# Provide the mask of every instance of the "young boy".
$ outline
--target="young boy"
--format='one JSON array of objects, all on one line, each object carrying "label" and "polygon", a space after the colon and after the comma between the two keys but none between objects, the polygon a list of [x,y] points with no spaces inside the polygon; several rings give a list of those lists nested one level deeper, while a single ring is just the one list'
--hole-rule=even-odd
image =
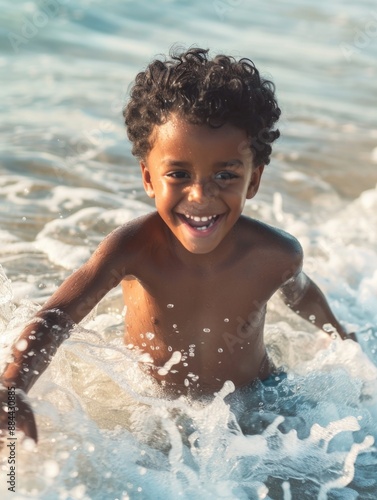
[{"label": "young boy", "polygon": [[[256,196],[265,166],[270,162],[271,144],[280,134],[273,128],[280,115],[272,83],[261,78],[253,63],[246,59],[237,60],[221,55],[209,60],[208,51],[197,48],[175,56],[169,61],[153,61],[144,72],[138,73],[124,115],[134,154],[140,161],[143,184],[148,196],[155,199],[156,211],[122,226],[113,232],[103,241],[90,259],[64,282],[26,327],[13,347],[13,356],[2,376],[1,405],[6,407],[9,390],[17,397],[17,426],[36,441],[37,435],[33,414],[25,395],[48,365],[53,354],[75,324],[81,321],[109,290],[121,283],[127,311],[125,341],[150,356],[147,371],[172,393],[196,395],[213,394],[229,379],[239,388],[259,378],[264,381],[273,371],[267,355],[263,335],[266,303],[279,288],[286,305],[321,329],[331,324],[343,339],[347,334],[332,313],[321,291],[302,271],[302,250],[297,240],[279,229],[241,215],[246,200]],[[6,429],[7,413],[2,409],[1,426]]]}]

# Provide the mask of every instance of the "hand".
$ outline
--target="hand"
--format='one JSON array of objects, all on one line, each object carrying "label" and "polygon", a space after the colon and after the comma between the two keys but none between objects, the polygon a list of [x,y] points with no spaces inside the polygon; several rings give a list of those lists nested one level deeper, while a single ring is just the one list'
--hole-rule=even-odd
[{"label": "hand", "polygon": [[[12,403],[14,407],[9,409],[11,412],[14,408],[15,419],[14,417],[16,429],[22,431],[26,437],[32,438],[37,443],[38,435],[34,415],[30,405],[27,400],[25,392],[19,389],[16,389],[11,391],[12,397]],[[10,435],[8,425],[10,421],[7,410],[10,399],[10,392],[6,387],[0,388],[0,439]]]}]

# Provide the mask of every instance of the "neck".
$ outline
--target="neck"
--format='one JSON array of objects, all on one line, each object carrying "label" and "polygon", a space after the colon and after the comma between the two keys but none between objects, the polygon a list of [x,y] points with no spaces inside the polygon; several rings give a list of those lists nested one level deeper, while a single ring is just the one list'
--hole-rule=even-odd
[{"label": "neck", "polygon": [[225,264],[228,261],[230,261],[235,251],[235,233],[237,230],[237,225],[231,229],[231,230],[216,248],[212,251],[208,253],[193,253],[187,250],[171,232],[167,227],[168,239],[170,243],[174,257],[180,261],[184,266],[194,270],[198,270],[204,272],[210,272]]}]

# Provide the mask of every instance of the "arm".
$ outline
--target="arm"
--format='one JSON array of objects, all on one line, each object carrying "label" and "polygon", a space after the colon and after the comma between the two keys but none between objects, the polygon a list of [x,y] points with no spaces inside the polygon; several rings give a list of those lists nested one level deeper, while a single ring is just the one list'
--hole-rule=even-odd
[{"label": "arm", "polygon": [[280,291],[284,302],[294,311],[302,317],[327,333],[334,331],[328,328],[330,324],[338,333],[343,340],[347,338],[356,339],[353,333],[348,334],[336,318],[331,310],[329,305],[324,295],[317,285],[302,271],[300,271],[281,286]]},{"label": "arm", "polygon": [[69,337],[70,332],[76,323],[80,322],[108,292],[119,283],[126,273],[124,262],[124,240],[122,230],[112,232],[102,243],[86,264],[70,276],[59,288],[30,322],[26,326],[12,347],[11,358],[0,378],[0,429],[5,429],[7,425],[7,414],[4,408],[7,404],[7,398],[8,388],[15,387],[17,408],[16,419],[17,428],[36,441],[37,433],[33,413],[26,399],[25,395],[48,366],[61,343]]},{"label": "arm", "polygon": [[74,325],[73,321],[65,314],[57,309],[52,311],[42,309],[26,326],[12,347],[12,359],[8,362],[0,379],[0,429],[6,429],[8,421],[8,415],[4,407],[8,406],[8,398],[11,390],[15,396],[15,422],[18,429],[23,431],[25,435],[37,441],[37,429],[33,413],[25,395],[47,367],[60,344],[69,336],[69,331]]}]

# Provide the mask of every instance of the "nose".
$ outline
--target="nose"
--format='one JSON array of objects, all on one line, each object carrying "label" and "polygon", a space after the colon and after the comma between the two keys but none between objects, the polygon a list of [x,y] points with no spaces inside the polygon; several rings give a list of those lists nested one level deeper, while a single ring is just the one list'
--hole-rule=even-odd
[{"label": "nose", "polygon": [[218,187],[215,182],[209,181],[205,181],[201,182],[197,182],[191,185],[190,190],[188,196],[188,201],[203,205],[207,204],[212,199],[217,196],[218,192]]}]

